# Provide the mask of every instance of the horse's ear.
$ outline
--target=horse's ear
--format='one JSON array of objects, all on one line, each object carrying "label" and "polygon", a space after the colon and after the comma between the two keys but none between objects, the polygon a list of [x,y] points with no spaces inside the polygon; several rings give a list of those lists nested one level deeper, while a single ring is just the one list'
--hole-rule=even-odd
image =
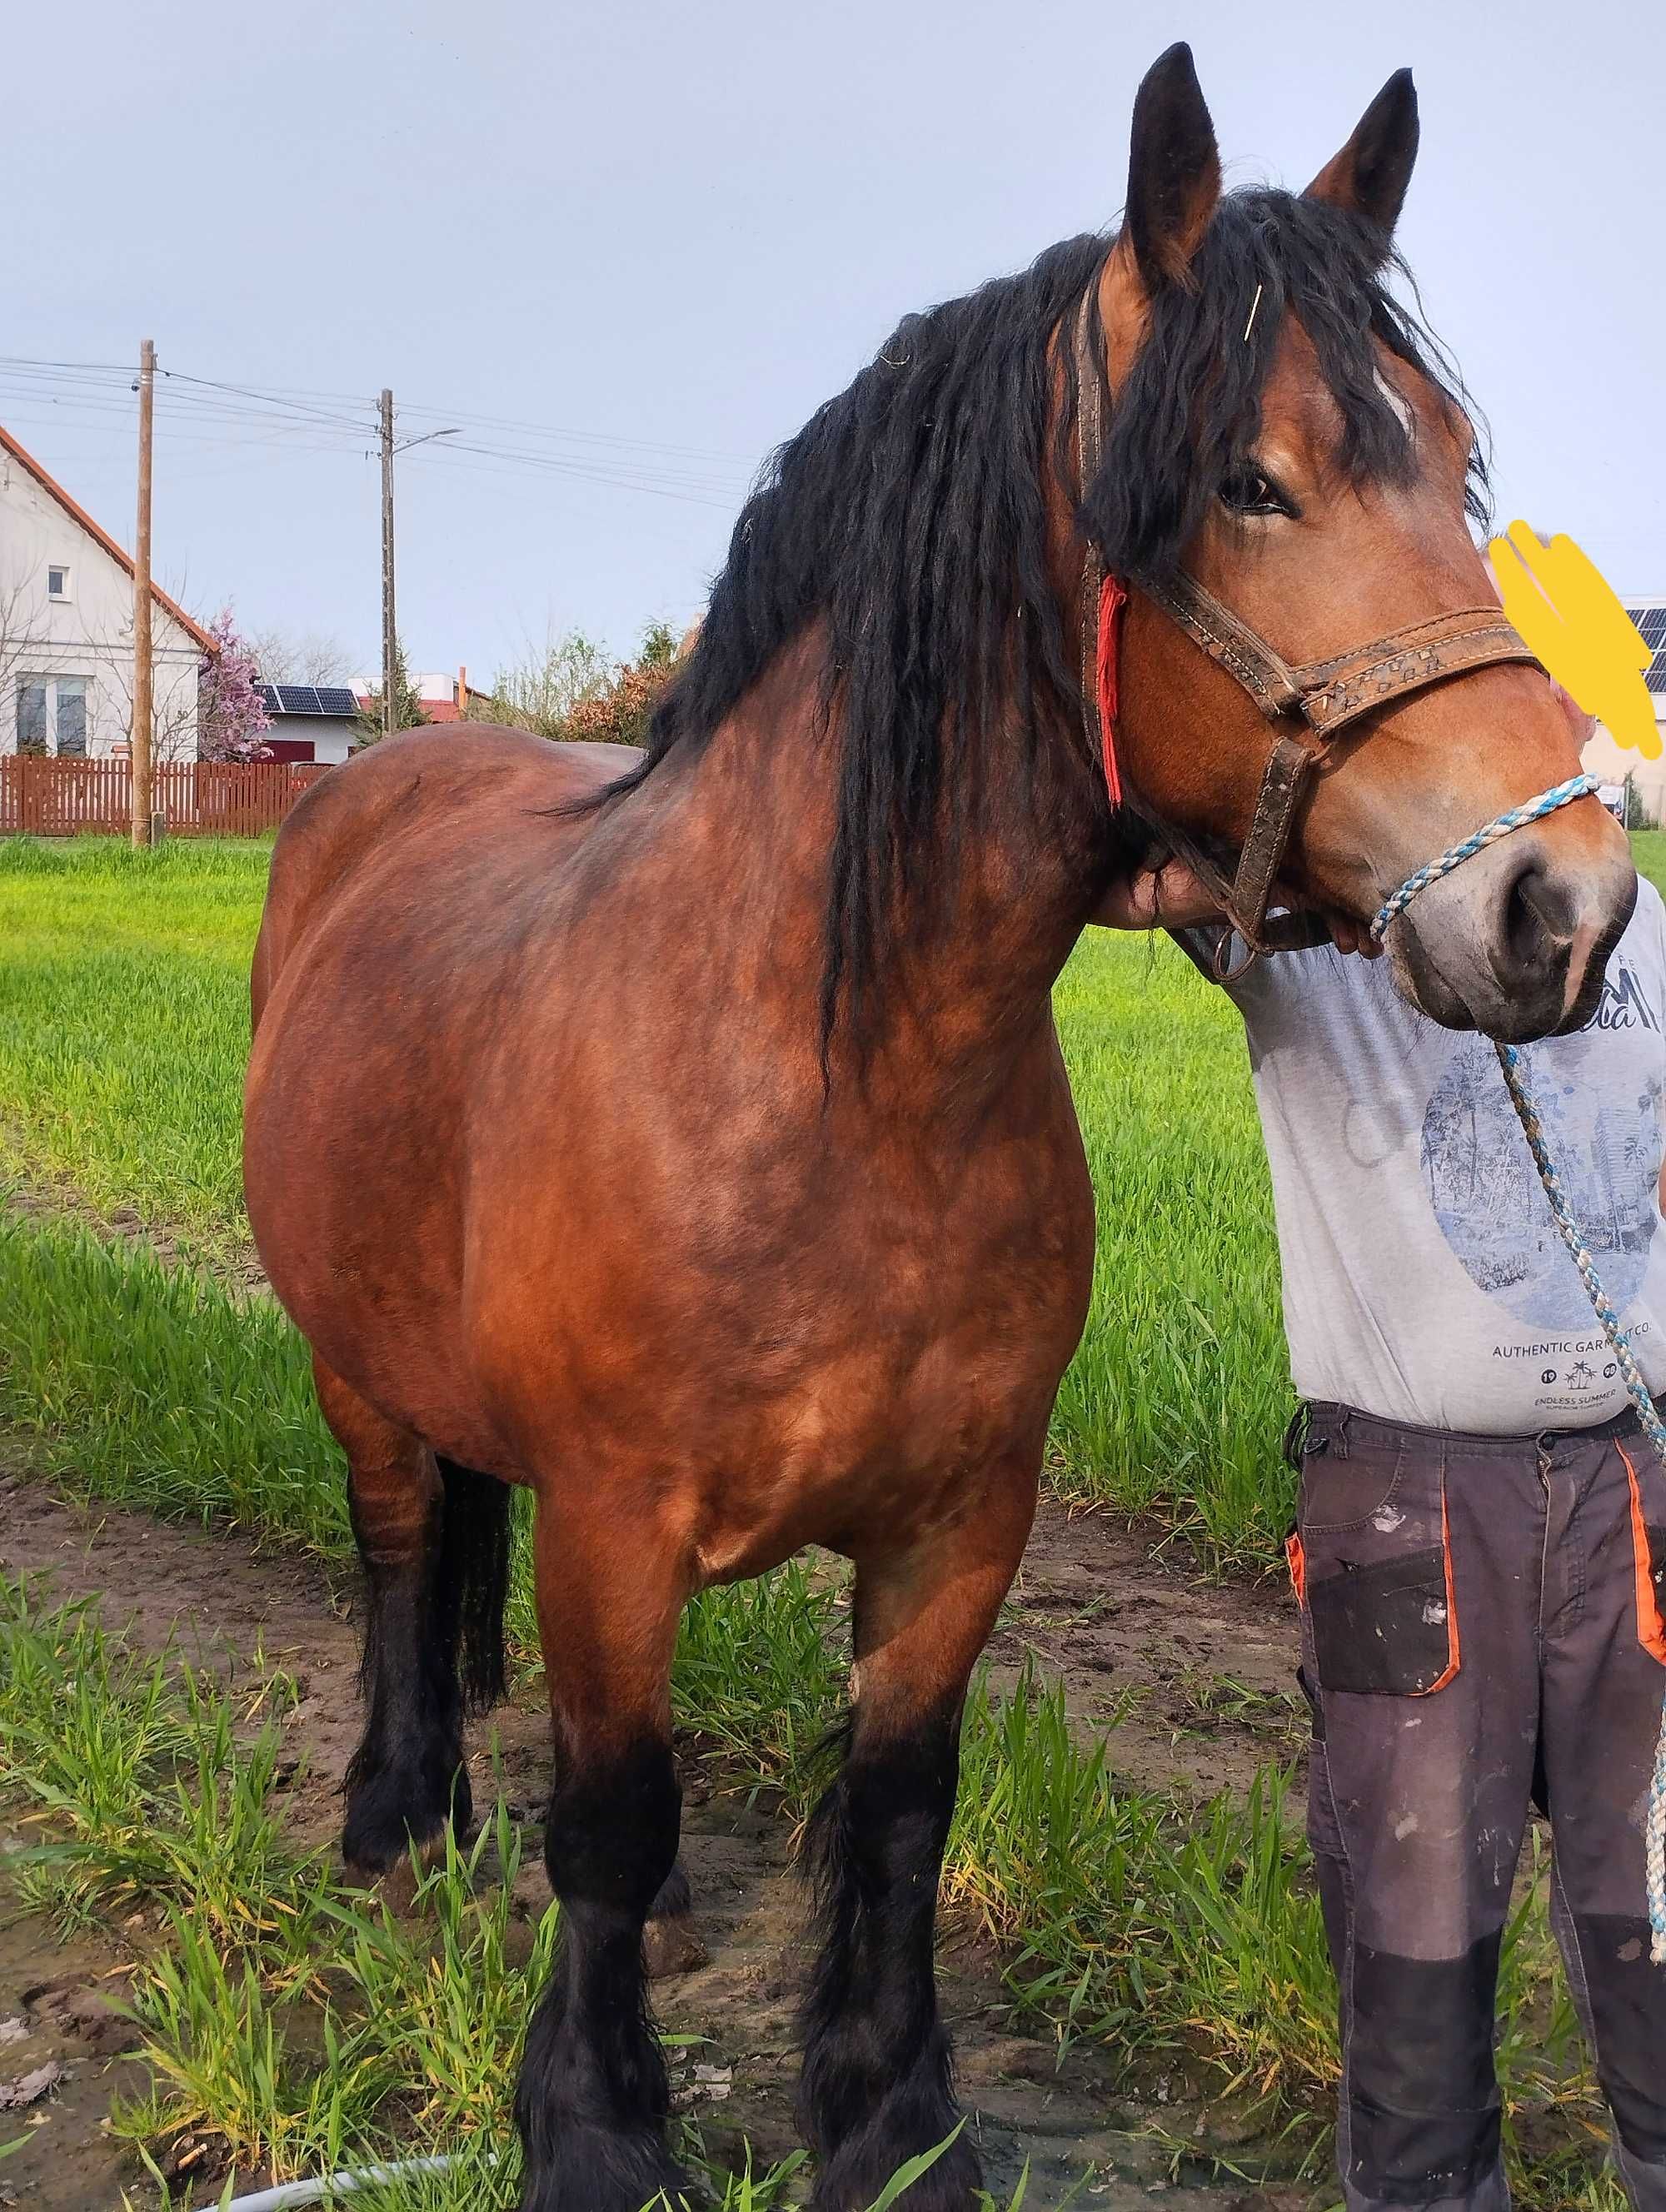
[{"label": "horse's ear", "polygon": [[1154,295],[1168,284],[1183,281],[1220,196],[1221,170],[1213,126],[1195,74],[1190,47],[1182,41],[1170,46],[1152,65],[1140,85],[1134,106],[1125,233],[1146,294]]},{"label": "horse's ear", "polygon": [[1410,69],[1402,69],[1391,76],[1365,112],[1350,139],[1309,185],[1304,197],[1333,204],[1365,218],[1387,237],[1392,234],[1404,202],[1418,149],[1420,132],[1416,94]]}]

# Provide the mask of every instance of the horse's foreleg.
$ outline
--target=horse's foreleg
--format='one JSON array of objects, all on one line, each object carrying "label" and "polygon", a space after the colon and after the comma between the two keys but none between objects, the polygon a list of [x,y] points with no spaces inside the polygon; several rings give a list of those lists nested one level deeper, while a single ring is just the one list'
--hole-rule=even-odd
[{"label": "horse's foreleg", "polygon": [[[960,1722],[968,1680],[1022,1554],[1034,1510],[1039,1449],[991,1471],[976,1504],[953,1528],[925,1539],[906,1557],[859,1560],[855,1598],[855,1674],[850,1747],[842,1773],[817,1808],[809,1838],[823,1945],[806,2008],[800,2124],[820,2162],[816,2212],[856,2212],[870,2204],[903,2161],[944,2141],[957,2124],[949,2039],[937,2013],[933,1954],[937,1887],[958,1785]],[[964,2135],[909,2192],[919,2212],[970,2212],[981,2174],[974,2148]]]},{"label": "horse's foreleg", "polygon": [[322,1410],[348,1458],[350,1515],[368,1589],[361,1683],[367,1710],[365,1733],[348,1769],[343,1850],[350,1866],[376,1874],[439,1837],[447,1819],[465,1828],[472,1814],[461,1741],[464,1697],[458,1668],[459,1644],[467,1632],[472,1691],[483,1704],[502,1686],[501,1628],[508,1536],[508,1493],[489,1478],[439,1464],[421,1440],[380,1415],[317,1359],[314,1370]]},{"label": "horse's foreleg", "polygon": [[677,1863],[681,1800],[671,1751],[670,1667],[686,1583],[684,1563],[669,1545],[658,1547],[644,1519],[622,1509],[602,1527],[540,1502],[537,1548],[538,1614],[552,1709],[556,1770],[545,1840],[546,1869],[562,1910],[558,1951],[550,1984],[530,2026],[515,2105],[526,2162],[520,2212],[635,2212],[686,2185],[665,2143],[670,2093],[664,2057],[648,2016],[641,1948],[644,1923]]}]

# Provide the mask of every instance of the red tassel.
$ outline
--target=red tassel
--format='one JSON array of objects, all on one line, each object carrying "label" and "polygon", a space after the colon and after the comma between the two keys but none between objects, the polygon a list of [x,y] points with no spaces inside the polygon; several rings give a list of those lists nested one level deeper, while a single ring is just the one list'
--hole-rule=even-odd
[{"label": "red tassel", "polygon": [[1116,725],[1119,702],[1118,688],[1121,614],[1128,596],[1125,589],[1116,577],[1107,574],[1103,581],[1098,611],[1097,648],[1097,685],[1105,780],[1113,807],[1122,805],[1122,791],[1116,750]]}]

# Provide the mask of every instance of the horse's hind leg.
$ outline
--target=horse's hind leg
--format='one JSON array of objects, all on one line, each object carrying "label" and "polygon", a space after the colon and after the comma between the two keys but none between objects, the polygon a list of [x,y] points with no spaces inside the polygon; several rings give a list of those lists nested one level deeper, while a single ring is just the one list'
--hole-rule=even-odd
[{"label": "horse's hind leg", "polygon": [[[904,2160],[944,2142],[957,2124],[949,2039],[937,2013],[933,1954],[937,1887],[958,1786],[959,1731],[967,1682],[1021,1557],[1033,1514],[1040,1449],[991,1472],[978,1505],[952,1528],[924,1540],[909,1556],[857,1562],[854,1698],[849,1749],[841,1774],[818,1807],[808,1838],[823,1944],[806,2008],[800,2123],[820,2165],[815,2212],[862,2212]],[[964,2134],[907,2193],[917,2212],[971,2212],[981,2170]]]},{"label": "horse's hind leg", "polygon": [[536,1552],[538,1609],[555,1735],[555,1775],[545,1839],[546,1869],[561,1907],[559,1945],[550,1983],[530,2027],[515,2104],[526,2161],[521,2212],[639,2212],[685,2186],[664,2140],[670,2095],[665,2059],[648,2014],[641,1944],[645,1923],[676,1866],[681,1799],[671,1750],[670,1668],[688,1578],[676,1546],[654,1540],[651,1510],[620,1498],[605,1519],[583,1520],[540,1499]]},{"label": "horse's hind leg", "polygon": [[386,1419],[315,1359],[314,1370],[322,1410],[348,1458],[350,1516],[366,1580],[368,1603],[361,1676],[368,1717],[364,1734],[348,1770],[343,1847],[349,1865],[374,1874],[438,1838],[447,1819],[466,1828],[472,1809],[460,1735],[465,1705],[484,1708],[502,1692],[502,1622],[508,1568],[509,1495],[503,1485],[435,1457],[418,1438]]}]

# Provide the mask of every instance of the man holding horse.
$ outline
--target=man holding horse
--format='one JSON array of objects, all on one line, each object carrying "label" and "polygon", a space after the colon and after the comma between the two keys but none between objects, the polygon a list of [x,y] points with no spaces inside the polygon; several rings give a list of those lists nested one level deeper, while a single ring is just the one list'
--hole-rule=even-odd
[{"label": "man holding horse", "polygon": [[[1286,1445],[1301,1482],[1289,1557],[1302,1614],[1302,1684],[1313,1713],[1308,1823],[1341,1997],[1342,2063],[1337,2155],[1349,2212],[1408,2206],[1487,2212],[1506,2205],[1493,2042],[1499,1956],[1530,1804],[1550,1819],[1552,1921],[1613,2120],[1615,2159],[1637,2212],[1666,2209],[1666,1969],[1650,1961],[1643,1830],[1666,1684],[1666,1484],[1550,1212],[1490,1046],[1427,1021],[1393,991],[1370,934],[1337,916],[1334,945],[1255,962],[1226,985],[1244,1023],[1273,1184],[1292,1371],[1302,1403]],[[1588,1020],[1523,1054],[1563,1181],[1651,1389],[1666,1389],[1666,1237],[1661,1219],[1662,1094],[1666,1086],[1666,908],[1646,882]],[[1224,927],[1209,893],[1174,862],[1117,889],[1099,917],[1119,927],[1167,926],[1212,980]]]}]

